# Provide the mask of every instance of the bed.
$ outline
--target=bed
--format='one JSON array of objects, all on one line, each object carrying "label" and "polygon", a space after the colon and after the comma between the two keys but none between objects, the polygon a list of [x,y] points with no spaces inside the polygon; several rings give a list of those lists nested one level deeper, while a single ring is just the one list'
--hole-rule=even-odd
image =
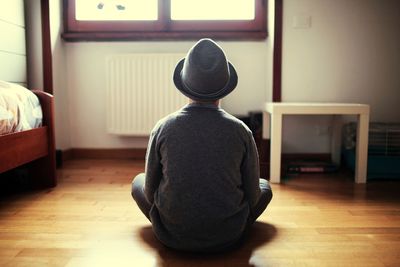
[{"label": "bed", "polygon": [[[20,178],[19,173],[27,174],[30,187],[41,188],[46,188],[55,186],[57,182],[56,175],[55,150],[54,115],[54,103],[52,95],[39,90],[27,90],[28,85],[43,88],[48,92],[52,92],[45,84],[53,84],[46,71],[52,68],[47,59],[41,62],[33,56],[40,52],[40,46],[35,46],[37,36],[35,32],[40,28],[41,21],[32,10],[41,2],[17,0],[18,1],[8,1],[0,4],[0,27],[3,36],[0,40],[0,87],[5,88],[10,92],[24,89],[35,99],[37,106],[41,105],[41,122],[34,127],[10,126],[0,124],[0,179],[10,178],[16,181]],[[45,26],[42,41],[42,48],[48,60],[51,56],[51,51],[47,45],[50,39],[48,30]],[[10,103],[2,107],[0,102],[0,118],[7,118],[15,113],[24,113],[25,110],[11,111]],[[44,76],[43,84],[36,82],[41,75],[39,70],[42,63]],[[3,130],[8,127],[14,130],[9,132]],[[39,22],[38,29],[34,28],[35,22]],[[47,24],[42,24],[48,26],[48,18],[44,20]],[[28,29],[24,24],[31,25]],[[9,85],[15,85],[12,89]],[[48,4],[48,0],[43,2]]]},{"label": "bed", "polygon": [[[54,187],[57,183],[56,174],[55,151],[54,126],[54,105],[53,96],[42,91],[37,90],[33,90],[34,95],[36,95],[40,103],[42,116],[41,122],[39,127],[28,129],[21,127],[14,127],[18,132],[4,133],[0,133],[0,174],[18,167],[22,167],[27,170],[32,185],[36,188]],[[2,90],[0,85],[0,95]],[[12,88],[8,90],[14,90]]]}]

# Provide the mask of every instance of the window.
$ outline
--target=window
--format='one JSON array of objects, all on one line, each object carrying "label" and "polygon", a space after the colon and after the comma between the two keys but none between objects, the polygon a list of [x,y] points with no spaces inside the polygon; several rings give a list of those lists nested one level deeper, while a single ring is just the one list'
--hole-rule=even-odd
[{"label": "window", "polygon": [[152,20],[157,20],[158,15],[157,12],[157,0],[149,0],[141,1],[143,0],[117,1],[85,0],[75,0],[75,18],[79,21],[125,21]]},{"label": "window", "polygon": [[171,0],[171,19],[174,20],[253,20],[255,13],[255,0],[221,0],[217,1],[213,0],[204,0],[200,1],[192,0]]},{"label": "window", "polygon": [[152,39],[194,39],[204,37],[209,37],[219,39],[261,39],[266,37],[266,0],[64,0],[64,31],[63,38],[70,41],[89,40],[132,40],[137,39],[141,40]]}]

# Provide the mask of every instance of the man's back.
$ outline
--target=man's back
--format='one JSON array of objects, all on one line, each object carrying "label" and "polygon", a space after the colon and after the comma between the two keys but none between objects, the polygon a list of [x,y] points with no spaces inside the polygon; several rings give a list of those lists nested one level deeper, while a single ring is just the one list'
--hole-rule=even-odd
[{"label": "man's back", "polygon": [[183,250],[209,252],[230,249],[246,236],[245,234],[254,222],[264,211],[272,198],[272,191],[267,181],[259,178],[259,167],[257,149],[251,131],[239,120],[218,108],[219,101],[233,91],[238,83],[238,76],[234,66],[228,60],[222,48],[211,39],[206,38],[198,41],[176,65],[173,75],[174,84],[179,91],[190,99],[189,105],[159,121],[151,133],[146,154],[146,164],[145,173],[138,174],[132,182],[131,195],[144,215],[150,220],[157,238],[168,247]]},{"label": "man's back", "polygon": [[[240,121],[212,104],[192,103],[160,121],[153,131],[153,146],[160,158],[162,179],[160,177],[158,189],[154,191],[154,201],[155,207],[151,210],[150,215],[156,235],[166,245],[180,249],[195,249],[221,246],[238,240],[243,232],[250,212],[249,205],[256,201],[259,195],[258,180],[257,155],[250,130]],[[150,165],[153,160],[147,159],[146,173],[152,173],[150,169],[160,167]]]}]

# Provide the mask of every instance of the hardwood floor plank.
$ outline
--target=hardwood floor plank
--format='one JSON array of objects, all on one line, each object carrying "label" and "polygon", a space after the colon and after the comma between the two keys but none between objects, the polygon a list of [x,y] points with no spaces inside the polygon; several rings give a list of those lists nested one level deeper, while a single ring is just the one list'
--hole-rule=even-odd
[{"label": "hardwood floor plank", "polygon": [[268,209],[260,216],[245,244],[236,250],[218,255],[199,255],[172,251],[160,244],[153,235],[150,224],[133,202],[130,195],[131,182],[133,177],[144,170],[144,162],[129,160],[69,160],[59,172],[59,186],[48,190],[12,194],[0,197],[0,266],[66,266],[70,267],[115,266],[174,266],[208,266],[255,266],[259,267],[282,266],[385,266],[396,267],[400,265],[400,181],[374,181],[364,185],[354,185],[351,173],[341,172],[334,174],[308,174],[290,177],[282,184],[273,184],[274,197]]}]

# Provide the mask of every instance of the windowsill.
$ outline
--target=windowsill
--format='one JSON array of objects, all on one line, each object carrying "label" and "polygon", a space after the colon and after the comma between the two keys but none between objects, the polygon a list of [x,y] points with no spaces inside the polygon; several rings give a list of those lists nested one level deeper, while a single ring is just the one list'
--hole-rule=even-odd
[{"label": "windowsill", "polygon": [[183,32],[65,32],[61,35],[63,39],[68,42],[80,42],[91,41],[95,42],[108,41],[159,41],[196,40],[202,38],[212,38],[216,40],[233,40],[231,41],[262,40],[267,38],[267,32],[263,31],[256,31],[252,32],[246,31],[245,32],[237,31],[233,32],[229,31],[207,32],[193,32],[195,31],[187,32],[181,31]]}]

